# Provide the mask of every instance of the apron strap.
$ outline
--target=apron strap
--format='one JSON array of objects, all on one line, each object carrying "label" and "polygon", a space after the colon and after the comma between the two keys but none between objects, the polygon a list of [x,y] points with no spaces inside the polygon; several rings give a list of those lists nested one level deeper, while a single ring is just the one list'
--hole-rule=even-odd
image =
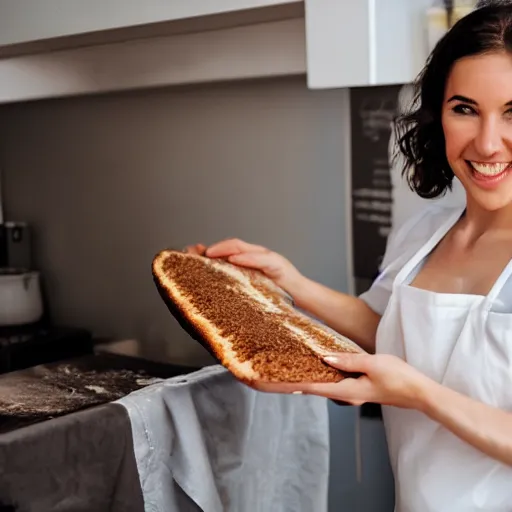
[{"label": "apron strap", "polygon": [[486,300],[489,309],[500,293],[512,274],[512,258],[506,266],[494,284],[487,296]]},{"label": "apron strap", "polygon": [[422,245],[418,250],[402,268],[398,273],[394,279],[393,288],[396,288],[405,282],[408,277],[414,269],[435,247],[459,219],[465,210],[465,206],[462,208],[457,208],[455,212],[446,219],[425,244]]}]

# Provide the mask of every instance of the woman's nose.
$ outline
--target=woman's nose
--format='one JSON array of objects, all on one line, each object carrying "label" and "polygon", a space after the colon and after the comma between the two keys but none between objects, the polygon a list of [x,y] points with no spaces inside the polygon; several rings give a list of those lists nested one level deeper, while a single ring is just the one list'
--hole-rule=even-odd
[{"label": "woman's nose", "polygon": [[498,153],[504,148],[504,138],[506,137],[506,133],[504,133],[504,128],[500,121],[493,119],[483,120],[481,124],[474,140],[475,149],[476,149],[478,153],[484,157],[489,157]]}]

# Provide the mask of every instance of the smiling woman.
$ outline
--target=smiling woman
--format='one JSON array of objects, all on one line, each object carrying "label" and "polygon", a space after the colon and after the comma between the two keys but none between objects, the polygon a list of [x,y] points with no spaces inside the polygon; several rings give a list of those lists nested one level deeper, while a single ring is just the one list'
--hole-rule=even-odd
[{"label": "smiling woman", "polygon": [[[447,143],[446,147],[447,159],[455,175],[463,182],[465,187],[475,200],[488,209],[497,209],[507,204],[512,198],[512,182],[509,189],[509,195],[505,193],[503,180],[509,176],[512,154],[510,147],[512,140],[512,104],[510,86],[512,82],[512,61],[507,51],[500,51],[493,54],[475,56],[462,59],[455,64],[447,84],[442,116],[444,133]],[[500,195],[482,194],[482,190],[496,190],[500,187]],[[469,82],[466,77],[473,77]]]},{"label": "smiling woman", "polygon": [[276,385],[274,391],[310,393],[353,404],[372,402],[382,404],[391,462],[396,482],[396,512],[429,512],[510,511],[512,506],[512,171],[512,2],[480,7],[456,23],[435,48],[415,85],[417,94],[412,111],[397,120],[396,132],[404,162],[404,174],[414,192],[425,198],[437,198],[450,188],[455,175],[467,193],[464,207],[450,208],[435,202],[403,225],[389,240],[382,273],[369,290],[357,298],[332,290],[301,275],[288,260],[264,247],[238,240],[227,240],[208,247],[198,245],[189,249],[213,258],[222,257],[237,265],[260,269],[293,298],[298,307],[314,315],[367,350],[370,354],[331,354],[324,361],[341,370],[363,375],[332,384],[308,383],[290,387]]}]

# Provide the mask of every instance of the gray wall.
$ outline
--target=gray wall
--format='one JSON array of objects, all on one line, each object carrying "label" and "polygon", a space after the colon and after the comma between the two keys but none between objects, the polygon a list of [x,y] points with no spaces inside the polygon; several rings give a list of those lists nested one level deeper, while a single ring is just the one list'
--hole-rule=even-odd
[{"label": "gray wall", "polygon": [[[29,220],[35,228],[37,264],[43,271],[53,313],[58,322],[86,326],[99,336],[134,337],[181,362],[199,363],[210,361],[203,350],[183,333],[158,297],[150,276],[151,257],[161,248],[237,236],[270,247],[288,256],[305,274],[339,290],[347,290],[346,189],[348,138],[348,90],[308,91],[304,77],[267,81],[203,86],[98,97],[79,98],[4,107],[0,109],[0,149],[4,185],[6,218]],[[331,510],[388,511],[390,484],[381,429],[377,429],[370,452],[363,445],[363,485],[355,484],[355,408],[331,407],[332,450],[331,487]]]}]

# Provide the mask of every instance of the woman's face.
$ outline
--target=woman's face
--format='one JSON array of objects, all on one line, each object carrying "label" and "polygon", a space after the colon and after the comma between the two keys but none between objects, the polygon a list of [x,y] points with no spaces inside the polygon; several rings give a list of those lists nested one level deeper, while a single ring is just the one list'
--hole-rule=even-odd
[{"label": "woman's face", "polygon": [[447,158],[451,168],[466,190],[469,202],[475,203],[485,210],[497,210],[512,203],[512,56],[504,52],[463,58],[455,64],[447,81],[442,113],[442,123],[445,137]]}]

